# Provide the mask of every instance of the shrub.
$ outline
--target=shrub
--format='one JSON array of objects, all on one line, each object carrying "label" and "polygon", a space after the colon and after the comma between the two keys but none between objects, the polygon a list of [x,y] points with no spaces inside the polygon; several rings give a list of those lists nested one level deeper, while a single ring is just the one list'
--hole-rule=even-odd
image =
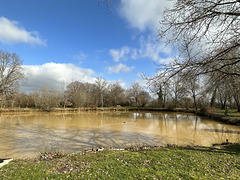
[{"label": "shrub", "polygon": [[202,107],[200,111],[202,112],[200,113],[207,114],[212,114],[216,113],[216,112],[215,108],[207,106],[206,107]]}]

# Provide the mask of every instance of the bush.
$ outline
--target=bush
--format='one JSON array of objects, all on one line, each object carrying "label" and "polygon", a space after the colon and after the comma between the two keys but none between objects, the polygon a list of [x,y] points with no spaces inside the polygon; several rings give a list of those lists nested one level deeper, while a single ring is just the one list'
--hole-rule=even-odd
[{"label": "bush", "polygon": [[215,108],[207,106],[208,107],[203,107],[200,109],[201,113],[206,114],[212,114],[216,113],[216,112]]}]

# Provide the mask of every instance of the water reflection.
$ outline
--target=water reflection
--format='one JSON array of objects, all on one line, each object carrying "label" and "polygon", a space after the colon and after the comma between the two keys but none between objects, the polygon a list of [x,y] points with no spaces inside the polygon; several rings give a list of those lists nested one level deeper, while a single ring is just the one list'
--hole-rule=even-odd
[{"label": "water reflection", "polygon": [[80,112],[82,113],[56,114],[51,113],[45,114],[5,115],[0,116],[0,155],[6,157],[19,158],[33,156],[42,149],[53,149],[62,150],[70,152],[75,152],[87,148],[102,146],[121,148],[127,146],[139,144],[158,145],[170,144],[191,145],[203,145],[208,146],[214,143],[223,142],[227,138],[231,142],[237,142],[240,138],[240,127],[236,126],[228,125],[204,119],[191,114],[155,112]]}]

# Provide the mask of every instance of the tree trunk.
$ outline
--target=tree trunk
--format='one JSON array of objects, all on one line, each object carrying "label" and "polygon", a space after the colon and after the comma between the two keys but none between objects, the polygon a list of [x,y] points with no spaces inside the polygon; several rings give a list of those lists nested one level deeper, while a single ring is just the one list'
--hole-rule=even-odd
[{"label": "tree trunk", "polygon": [[193,95],[194,107],[196,111],[197,109],[197,105],[195,92]]}]

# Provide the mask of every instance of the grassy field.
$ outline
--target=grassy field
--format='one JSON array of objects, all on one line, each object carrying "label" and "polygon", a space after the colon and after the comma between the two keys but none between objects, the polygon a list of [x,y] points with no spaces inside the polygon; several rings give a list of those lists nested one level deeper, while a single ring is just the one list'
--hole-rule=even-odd
[{"label": "grassy field", "polygon": [[216,149],[204,147],[166,147],[150,149],[143,149],[135,151],[126,150],[120,151],[105,150],[100,152],[93,152],[65,155],[58,154],[54,157],[54,153],[51,155],[42,154],[39,159],[25,160],[14,160],[0,169],[0,179],[240,179],[240,145],[233,145],[225,147],[224,149]]},{"label": "grassy field", "polygon": [[[234,117],[239,117],[240,119],[240,113],[236,111],[238,110],[236,109],[229,109],[228,112],[227,116]],[[217,109],[216,112],[217,114],[224,115],[225,111],[226,110]]]}]

